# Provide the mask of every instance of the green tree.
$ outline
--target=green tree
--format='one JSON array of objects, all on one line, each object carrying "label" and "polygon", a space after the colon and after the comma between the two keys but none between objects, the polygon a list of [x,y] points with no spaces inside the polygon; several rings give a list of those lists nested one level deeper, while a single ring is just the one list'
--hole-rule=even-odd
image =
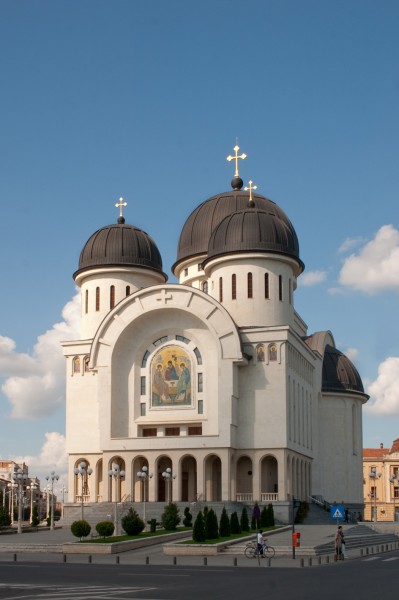
[{"label": "green tree", "polygon": [[179,513],[179,509],[175,503],[170,503],[164,507],[164,511],[162,515],[161,521],[163,528],[167,530],[172,531],[176,530],[181,520]]},{"label": "green tree", "polygon": [[204,542],[206,539],[204,519],[203,516],[202,511],[199,511],[199,512],[195,520],[193,528],[193,541],[200,543]]},{"label": "green tree", "polygon": [[193,518],[188,506],[184,509],[184,514],[183,525],[186,527],[192,527],[192,520]]},{"label": "green tree", "polygon": [[79,537],[81,541],[83,537],[87,537],[90,534],[91,528],[90,524],[85,520],[78,520],[73,522],[71,526],[71,530],[72,534],[76,537]]},{"label": "green tree", "polygon": [[123,529],[127,535],[135,536],[140,534],[144,530],[145,524],[144,522],[133,508],[130,508],[127,514],[122,518],[121,522]]},{"label": "green tree", "polygon": [[113,535],[115,527],[113,522],[109,521],[104,521],[97,523],[96,528],[97,533],[103,538],[110,537]]},{"label": "green tree", "polygon": [[273,527],[275,524],[274,511],[273,506],[271,503],[268,505],[269,521],[269,527]]},{"label": "green tree", "polygon": [[38,508],[36,504],[33,507],[32,514],[32,518],[31,523],[32,527],[36,527],[38,526],[40,522],[38,514]]},{"label": "green tree", "polygon": [[244,506],[242,510],[241,516],[240,519],[240,526],[242,531],[245,532],[249,531],[250,529],[248,514],[247,508]]},{"label": "green tree", "polygon": [[217,517],[212,507],[207,513],[205,520],[205,533],[206,539],[216,539],[219,537],[218,526],[218,522]]},{"label": "green tree", "polygon": [[239,522],[237,512],[233,512],[230,518],[230,525],[231,533],[233,534],[237,534],[241,533],[240,523]]},{"label": "green tree", "polygon": [[261,512],[260,519],[260,525],[261,529],[270,527],[269,526],[269,514],[266,506],[264,506]]},{"label": "green tree", "polygon": [[0,527],[5,527],[10,525],[11,524],[11,520],[10,515],[8,511],[5,506],[0,505]]},{"label": "green tree", "polygon": [[219,533],[220,537],[229,537],[231,533],[230,524],[230,523],[225,506],[223,508],[220,519],[219,529]]}]

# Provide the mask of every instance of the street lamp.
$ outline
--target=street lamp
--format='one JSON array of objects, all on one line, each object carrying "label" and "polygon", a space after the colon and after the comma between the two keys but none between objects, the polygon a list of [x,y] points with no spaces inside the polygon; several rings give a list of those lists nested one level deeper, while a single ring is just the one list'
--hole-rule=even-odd
[{"label": "street lamp", "polygon": [[88,467],[87,463],[84,461],[79,462],[79,467],[74,467],[74,474],[77,476],[81,475],[81,520],[84,520],[84,494],[85,486],[87,489],[87,479],[93,472],[92,468]]},{"label": "street lamp", "polygon": [[396,519],[396,502],[395,491],[396,493],[395,482],[397,481],[398,477],[396,474],[394,474],[390,477],[389,481],[392,485],[393,483],[393,520],[395,523]]},{"label": "street lamp", "polygon": [[68,491],[65,486],[66,485],[62,485],[61,489],[62,497],[62,519],[64,516],[64,510],[65,494]]},{"label": "street lamp", "polygon": [[376,484],[377,480],[381,477],[381,473],[376,473],[375,471],[371,471],[369,474],[370,480],[374,482],[374,491],[370,493],[370,499],[374,499],[374,517],[373,519],[376,523],[378,519],[377,516],[377,491]]},{"label": "street lamp", "polygon": [[18,490],[18,530],[17,528],[18,533],[22,533],[22,500],[23,482],[27,480],[27,475],[22,469],[18,469],[17,471],[12,474],[12,478],[17,486]]},{"label": "street lamp", "polygon": [[54,530],[54,496],[53,492],[54,488],[54,482],[59,480],[59,475],[52,471],[50,475],[46,477],[46,481],[51,482],[51,506],[50,511],[51,509],[50,516],[50,530]]},{"label": "street lamp", "polygon": [[112,467],[113,468],[109,470],[108,474],[111,480],[111,487],[112,485],[112,479],[114,479],[115,498],[114,511],[114,525],[115,535],[118,535],[118,528],[117,509],[118,497],[120,486],[120,482],[121,478],[125,477],[125,471],[120,469],[119,464],[113,463]]},{"label": "street lamp", "polygon": [[33,515],[33,499],[35,490],[39,487],[37,483],[33,482],[31,482],[31,484],[26,488],[30,490],[30,522],[32,525]]},{"label": "street lamp", "polygon": [[142,484],[142,488],[143,510],[143,518],[145,527],[146,529],[146,482],[148,478],[152,479],[153,475],[152,473],[148,473],[148,468],[145,464],[142,468],[142,470],[137,472],[137,477],[141,480]]},{"label": "street lamp", "polygon": [[176,478],[176,477],[177,476],[172,474],[172,470],[169,466],[162,474],[162,476],[164,479],[168,489],[168,503],[172,503],[172,480]]}]

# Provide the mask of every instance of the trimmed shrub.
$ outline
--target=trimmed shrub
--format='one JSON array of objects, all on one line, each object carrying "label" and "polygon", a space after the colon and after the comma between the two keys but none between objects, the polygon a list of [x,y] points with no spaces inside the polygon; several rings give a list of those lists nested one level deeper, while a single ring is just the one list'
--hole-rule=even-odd
[{"label": "trimmed shrub", "polygon": [[260,519],[260,528],[263,529],[269,527],[269,514],[266,506],[264,506],[261,512]]},{"label": "trimmed shrub", "polygon": [[90,534],[91,528],[90,524],[85,520],[77,520],[72,523],[71,527],[71,531],[74,536],[80,538],[81,541],[83,537],[87,537]]},{"label": "trimmed shrub", "polygon": [[158,525],[160,525],[155,518],[153,518],[149,521],[146,522],[150,525],[150,531],[151,533],[155,533]]},{"label": "trimmed shrub", "polygon": [[206,541],[205,527],[203,515],[201,511],[200,510],[195,520],[193,528],[193,541],[199,543]]},{"label": "trimmed shrub", "polygon": [[38,514],[38,509],[37,505],[35,505],[33,506],[32,515],[31,525],[32,527],[36,527],[38,526],[40,522]]},{"label": "trimmed shrub", "polygon": [[220,537],[229,537],[231,533],[230,522],[225,507],[224,507],[221,514],[219,528],[219,533]]},{"label": "trimmed shrub", "polygon": [[212,507],[207,513],[205,520],[205,533],[206,539],[216,539],[219,537],[218,526],[218,522],[217,517]]},{"label": "trimmed shrub", "polygon": [[176,530],[181,520],[179,514],[179,509],[175,503],[170,503],[165,506],[161,521],[162,525],[164,529],[172,531]]},{"label": "trimmed shrub", "polygon": [[249,520],[248,515],[247,508],[244,506],[241,513],[240,522],[241,531],[246,532],[250,530]]},{"label": "trimmed shrub", "polygon": [[186,507],[184,510],[184,514],[183,525],[186,527],[192,527],[192,520],[193,518],[191,513],[190,512],[189,507]]},{"label": "trimmed shrub", "polygon": [[144,521],[142,520],[134,509],[130,508],[127,514],[122,518],[121,522],[123,529],[127,535],[135,536],[140,534],[143,530],[145,526]]},{"label": "trimmed shrub", "polygon": [[241,530],[238,518],[237,512],[233,512],[230,518],[230,525],[231,533],[233,534],[237,534],[241,533]]},{"label": "trimmed shrub", "polygon": [[96,524],[96,530],[99,535],[99,536],[104,538],[112,536],[114,532],[115,526],[114,528],[114,523],[109,521],[103,521]]},{"label": "trimmed shrub", "polygon": [[275,525],[274,512],[273,505],[270,503],[268,506],[269,523],[269,527],[273,527]]}]

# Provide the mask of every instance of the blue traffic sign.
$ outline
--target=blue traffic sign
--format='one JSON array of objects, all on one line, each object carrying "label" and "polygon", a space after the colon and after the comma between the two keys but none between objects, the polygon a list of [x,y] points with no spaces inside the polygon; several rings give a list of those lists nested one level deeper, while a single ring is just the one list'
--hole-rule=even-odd
[{"label": "blue traffic sign", "polygon": [[330,508],[330,515],[331,519],[336,520],[344,520],[345,516],[345,507],[342,505],[331,505]]}]

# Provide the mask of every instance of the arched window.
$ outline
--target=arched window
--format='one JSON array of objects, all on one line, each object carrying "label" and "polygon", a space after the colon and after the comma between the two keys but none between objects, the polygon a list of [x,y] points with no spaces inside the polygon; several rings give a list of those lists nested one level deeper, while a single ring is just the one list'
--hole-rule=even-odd
[{"label": "arched window", "polygon": [[223,302],[223,280],[221,276],[219,279],[219,302]]},{"label": "arched window", "polygon": [[73,362],[73,373],[76,374],[80,373],[80,358],[78,357],[74,357]]},{"label": "arched window", "polygon": [[89,371],[89,366],[90,358],[91,357],[87,356],[84,359],[84,373],[90,372]]},{"label": "arched window", "polygon": [[235,300],[236,298],[236,274],[232,274],[232,299]]},{"label": "arched window", "polygon": [[130,286],[126,286],[126,296],[129,296],[130,294]]},{"label": "arched window", "polygon": [[269,274],[267,273],[265,273],[264,278],[265,297],[265,299],[269,299],[270,295],[269,288]]},{"label": "arched window", "polygon": [[115,305],[115,287],[113,284],[110,288],[110,309],[113,309]]},{"label": "arched window", "polygon": [[208,282],[206,281],[204,281],[202,287],[204,293],[208,293]]},{"label": "arched window", "polygon": [[86,288],[85,295],[85,312],[87,315],[88,311],[88,298],[89,296],[88,291]]},{"label": "arched window", "polygon": [[95,303],[96,311],[99,311],[100,309],[100,288],[98,287],[96,287],[96,292]]},{"label": "arched window", "polygon": [[248,298],[253,298],[253,280],[252,273],[248,273],[247,278],[247,286]]}]

